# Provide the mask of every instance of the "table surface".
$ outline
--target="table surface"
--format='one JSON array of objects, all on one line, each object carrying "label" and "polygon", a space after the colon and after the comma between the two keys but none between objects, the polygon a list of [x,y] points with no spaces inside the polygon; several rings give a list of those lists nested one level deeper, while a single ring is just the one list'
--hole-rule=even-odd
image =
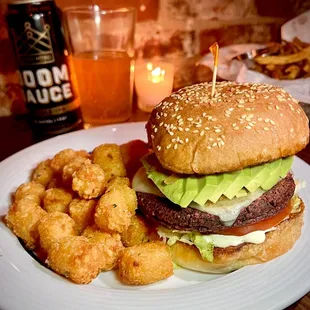
[{"label": "table surface", "polygon": [[[0,161],[17,152],[37,142],[32,136],[32,133],[25,116],[17,116],[15,117],[11,116],[9,117],[0,117],[0,141],[2,141],[0,148]],[[294,304],[287,308],[287,310],[310,310],[310,292]],[[148,114],[141,111],[136,108],[132,117],[129,121],[133,122],[142,121],[146,121],[148,117]],[[310,164],[310,143],[304,150],[296,155],[301,158],[309,164]]]}]

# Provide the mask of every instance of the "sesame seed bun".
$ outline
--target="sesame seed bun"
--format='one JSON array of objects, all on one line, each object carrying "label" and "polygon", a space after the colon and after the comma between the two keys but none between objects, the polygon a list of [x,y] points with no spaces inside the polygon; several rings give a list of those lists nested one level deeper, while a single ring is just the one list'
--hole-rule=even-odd
[{"label": "sesame seed bun", "polygon": [[264,242],[260,244],[255,244],[245,243],[239,246],[224,248],[214,248],[214,260],[212,263],[202,259],[202,258],[197,248],[184,243],[178,242],[170,247],[172,259],[177,264],[185,268],[203,272],[214,273],[227,273],[245,266],[266,262],[286,253],[291,249],[301,234],[301,231],[303,223],[303,215],[304,205],[302,202],[301,207],[301,212],[295,214],[291,214],[289,218],[277,225],[275,230],[266,233],[266,238]]},{"label": "sesame seed bun", "polygon": [[147,129],[150,142],[157,157],[163,167],[177,173],[191,174],[195,173],[204,175],[232,171],[293,155],[304,148],[309,140],[309,130],[308,119],[298,102],[280,87],[264,84],[238,84],[234,82],[218,82],[216,86],[216,93],[215,98],[211,99],[211,83],[198,84],[181,89],[163,100],[152,112],[147,125]]}]

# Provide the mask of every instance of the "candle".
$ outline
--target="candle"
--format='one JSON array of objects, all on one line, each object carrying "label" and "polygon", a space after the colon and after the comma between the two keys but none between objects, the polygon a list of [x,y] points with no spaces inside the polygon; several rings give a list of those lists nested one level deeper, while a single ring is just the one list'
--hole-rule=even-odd
[{"label": "candle", "polygon": [[173,81],[173,76],[174,72],[172,64],[164,62],[144,62],[142,63],[136,63],[135,74],[135,85],[138,98],[138,107],[142,110],[147,112],[151,112],[155,106],[161,102],[164,98],[170,95],[172,91]]}]

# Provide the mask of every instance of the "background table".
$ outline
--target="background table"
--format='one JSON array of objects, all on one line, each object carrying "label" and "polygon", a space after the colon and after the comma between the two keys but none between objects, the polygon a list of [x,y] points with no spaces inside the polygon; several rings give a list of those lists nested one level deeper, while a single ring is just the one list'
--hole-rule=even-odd
[{"label": "background table", "polygon": [[[37,142],[33,137],[31,130],[28,124],[25,116],[18,116],[16,117],[0,117],[0,161],[13,154]],[[287,310],[310,310],[310,292],[294,304],[287,308]],[[148,118],[148,114],[141,111],[135,108],[132,118],[128,121],[134,122],[141,121],[146,121]],[[309,164],[310,164],[310,143],[304,150],[296,155],[301,158]]]}]

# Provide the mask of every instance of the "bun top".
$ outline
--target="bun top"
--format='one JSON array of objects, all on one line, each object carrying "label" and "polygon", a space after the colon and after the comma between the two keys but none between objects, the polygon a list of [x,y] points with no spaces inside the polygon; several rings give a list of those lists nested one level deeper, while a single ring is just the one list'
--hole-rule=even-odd
[{"label": "bun top", "polygon": [[232,171],[293,155],[305,147],[309,140],[309,122],[307,117],[297,101],[281,88],[272,85],[251,83],[240,84],[233,82],[218,82],[216,86],[216,94],[211,100],[211,83],[203,83],[183,88],[163,100],[152,112],[146,128],[148,133],[149,140],[158,159],[163,167],[177,173],[192,174],[211,174]]}]

